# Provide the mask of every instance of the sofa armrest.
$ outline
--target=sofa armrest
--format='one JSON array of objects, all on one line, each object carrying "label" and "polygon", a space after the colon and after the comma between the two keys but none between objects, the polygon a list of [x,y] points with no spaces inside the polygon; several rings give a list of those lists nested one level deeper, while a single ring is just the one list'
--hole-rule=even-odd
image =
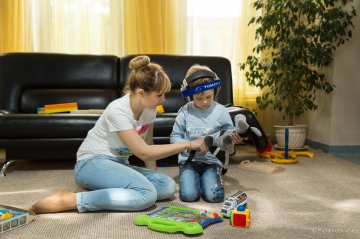
[{"label": "sofa armrest", "polygon": [[19,112],[11,110],[5,109],[0,109],[0,115],[7,114],[19,113]]}]

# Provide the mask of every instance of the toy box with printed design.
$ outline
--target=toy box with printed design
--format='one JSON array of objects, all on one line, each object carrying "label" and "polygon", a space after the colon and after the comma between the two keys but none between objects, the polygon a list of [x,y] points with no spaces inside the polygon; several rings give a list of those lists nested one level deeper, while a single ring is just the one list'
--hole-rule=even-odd
[{"label": "toy box with printed design", "polygon": [[31,211],[26,210],[8,206],[0,204],[0,234],[11,230],[27,224],[32,221],[35,217],[35,213]]}]

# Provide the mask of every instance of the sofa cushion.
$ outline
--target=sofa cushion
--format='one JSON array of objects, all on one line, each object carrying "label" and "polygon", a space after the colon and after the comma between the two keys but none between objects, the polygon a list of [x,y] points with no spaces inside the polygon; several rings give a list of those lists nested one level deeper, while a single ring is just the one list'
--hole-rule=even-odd
[{"label": "sofa cushion", "polygon": [[95,124],[100,115],[96,114],[88,114],[84,115],[78,114],[27,114],[21,113],[23,114],[11,114],[1,115],[0,120],[0,134],[2,139],[33,139],[64,138],[85,138],[88,132]]},{"label": "sofa cushion", "polygon": [[[21,94],[29,90],[48,89],[70,90],[77,89],[107,89],[116,91],[120,97],[119,86],[119,57],[111,55],[81,55],[53,53],[7,53],[0,55],[0,78],[1,88],[7,90],[1,90],[0,99],[0,109],[5,110],[11,110],[20,112],[20,106]],[[31,102],[26,105],[22,104],[27,111],[33,112]],[[65,98],[58,99],[62,104]],[[38,104],[42,102],[34,102],[34,104]]]},{"label": "sofa cushion", "polygon": [[20,99],[20,104],[19,108],[20,112],[27,113],[37,113],[37,108],[42,107],[48,104],[59,104],[64,103],[77,102],[78,106],[78,109],[105,109],[109,103],[118,98],[118,93],[116,89],[113,90],[109,89],[27,89],[22,92]]},{"label": "sofa cushion", "polygon": [[162,113],[162,114],[157,116],[155,120],[154,127],[154,135],[153,133],[154,138],[161,137],[167,137],[169,138],[172,131],[175,120],[177,113]]}]

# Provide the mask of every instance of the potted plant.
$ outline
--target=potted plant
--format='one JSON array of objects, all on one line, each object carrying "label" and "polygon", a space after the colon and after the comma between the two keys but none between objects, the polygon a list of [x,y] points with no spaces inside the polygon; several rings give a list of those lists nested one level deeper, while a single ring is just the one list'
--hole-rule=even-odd
[{"label": "potted plant", "polygon": [[[348,6],[352,0],[256,0],[252,6],[257,10],[262,10],[262,15],[251,19],[249,24],[257,24],[255,37],[260,43],[253,48],[254,55],[248,56],[245,62],[239,64],[241,70],[245,71],[245,76],[249,85],[259,87],[262,91],[261,95],[256,98],[258,109],[266,109],[269,105],[283,114],[283,118],[290,127],[294,126],[294,117],[300,116],[307,110],[316,110],[318,106],[315,101],[317,92],[322,91],[328,94],[332,92],[334,85],[330,84],[322,70],[332,63],[334,51],[352,37],[352,18],[357,15],[353,6]],[[293,148],[301,148],[304,144],[306,136],[302,138]],[[282,139],[285,133],[282,129]],[[278,142],[279,146],[283,147],[282,143]]]}]

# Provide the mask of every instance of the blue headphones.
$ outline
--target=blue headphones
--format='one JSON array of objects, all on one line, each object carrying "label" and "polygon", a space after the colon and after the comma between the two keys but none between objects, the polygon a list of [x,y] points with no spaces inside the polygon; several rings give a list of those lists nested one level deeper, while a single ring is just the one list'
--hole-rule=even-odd
[{"label": "blue headphones", "polygon": [[[184,79],[180,89],[183,98],[187,98],[195,94],[212,89],[215,89],[214,95],[216,96],[221,87],[221,81],[216,74],[207,70],[201,70],[193,73]],[[193,81],[198,79],[200,78],[213,78],[214,80],[210,82],[206,83],[193,87],[188,87],[188,84]]]}]

